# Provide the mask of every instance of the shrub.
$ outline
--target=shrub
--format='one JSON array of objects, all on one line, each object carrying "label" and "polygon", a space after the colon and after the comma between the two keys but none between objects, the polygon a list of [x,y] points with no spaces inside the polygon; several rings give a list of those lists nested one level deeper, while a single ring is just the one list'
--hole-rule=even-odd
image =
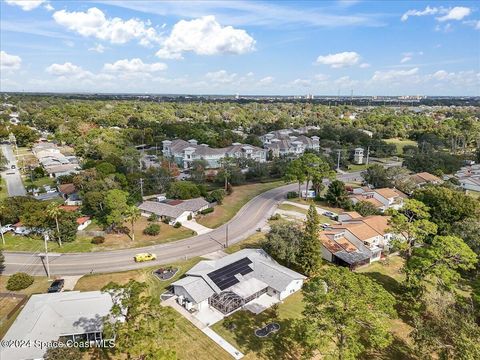
[{"label": "shrub", "polygon": [[148,217],[147,221],[151,222],[155,222],[158,221],[159,218],[158,215],[154,214],[152,214]]},{"label": "shrub", "polygon": [[213,209],[215,208],[211,207],[200,211],[200,213],[204,215],[210,213],[211,213],[215,210]]},{"label": "shrub", "polygon": [[180,222],[176,222],[173,226],[175,228],[180,228],[182,224]]},{"label": "shrub", "polygon": [[211,192],[206,196],[206,200],[209,202],[217,202],[217,204],[222,204],[222,202],[226,194],[224,189],[218,189]]},{"label": "shrub", "polygon": [[146,235],[155,236],[159,234],[160,232],[160,225],[158,224],[149,224],[143,231],[143,233]]},{"label": "shrub", "polygon": [[13,274],[10,278],[9,278],[7,283],[6,288],[11,291],[15,291],[22,290],[27,288],[31,285],[33,284],[34,280],[33,276],[31,276],[25,273],[21,272]]},{"label": "shrub", "polygon": [[291,191],[287,193],[287,199],[297,198],[298,197],[298,193],[295,191]]},{"label": "shrub", "polygon": [[280,214],[276,214],[272,215],[269,219],[270,220],[279,220],[281,218]]},{"label": "shrub", "polygon": [[168,218],[164,218],[163,220],[162,218],[162,222],[166,224],[169,224],[169,219]]},{"label": "shrub", "polygon": [[105,238],[102,236],[95,236],[91,241],[91,243],[96,245],[103,244],[105,242]]},{"label": "shrub", "polygon": [[226,191],[227,195],[231,195],[232,194],[234,190],[232,185],[230,183],[228,184],[227,185],[227,189]]},{"label": "shrub", "polygon": [[187,219],[188,220],[192,220],[193,216],[192,218],[192,214],[188,214]]}]

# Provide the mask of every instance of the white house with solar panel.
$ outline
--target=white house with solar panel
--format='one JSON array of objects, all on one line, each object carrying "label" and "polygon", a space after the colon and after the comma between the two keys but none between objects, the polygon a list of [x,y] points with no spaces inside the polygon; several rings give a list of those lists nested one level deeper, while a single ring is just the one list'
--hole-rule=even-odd
[{"label": "white house with solar panel", "polygon": [[290,295],[300,290],[306,277],[279,264],[264,251],[260,249],[245,249],[217,260],[209,260],[200,262],[187,272],[185,277],[173,283],[173,291],[177,298],[177,302],[191,312],[199,312],[213,308],[225,316],[243,307],[256,313],[260,312],[267,307],[283,300]]}]

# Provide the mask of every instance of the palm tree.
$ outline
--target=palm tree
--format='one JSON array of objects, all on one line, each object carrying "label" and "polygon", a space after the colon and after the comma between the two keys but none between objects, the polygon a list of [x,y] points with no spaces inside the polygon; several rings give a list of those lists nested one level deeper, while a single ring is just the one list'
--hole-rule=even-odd
[{"label": "palm tree", "polygon": [[55,220],[57,233],[58,240],[59,246],[62,246],[61,237],[60,235],[59,224],[58,218],[62,211],[59,204],[57,203],[50,203],[47,208],[46,212],[48,217]]},{"label": "palm tree", "polygon": [[135,241],[134,225],[136,221],[140,218],[141,214],[140,210],[135,206],[133,205],[127,209],[125,213],[127,222],[130,222],[131,226],[131,233],[130,238],[131,236],[132,241]]}]

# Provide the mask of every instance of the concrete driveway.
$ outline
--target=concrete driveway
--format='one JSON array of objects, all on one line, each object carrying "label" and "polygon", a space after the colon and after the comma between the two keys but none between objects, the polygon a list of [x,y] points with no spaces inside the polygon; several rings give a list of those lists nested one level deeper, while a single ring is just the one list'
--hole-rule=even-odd
[{"label": "concrete driveway", "polygon": [[183,226],[194,231],[199,235],[207,233],[213,231],[213,229],[209,228],[197,223],[195,220],[187,220],[189,221],[182,222],[182,226]]}]

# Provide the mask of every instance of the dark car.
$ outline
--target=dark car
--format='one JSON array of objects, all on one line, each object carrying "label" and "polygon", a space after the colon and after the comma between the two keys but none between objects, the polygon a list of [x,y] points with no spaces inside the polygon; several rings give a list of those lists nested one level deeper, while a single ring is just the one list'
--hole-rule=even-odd
[{"label": "dark car", "polygon": [[64,279],[57,279],[55,280],[54,280],[48,289],[48,293],[54,293],[59,292],[63,289],[64,285]]},{"label": "dark car", "polygon": [[15,165],[11,165],[11,169],[16,169],[16,166]]}]

